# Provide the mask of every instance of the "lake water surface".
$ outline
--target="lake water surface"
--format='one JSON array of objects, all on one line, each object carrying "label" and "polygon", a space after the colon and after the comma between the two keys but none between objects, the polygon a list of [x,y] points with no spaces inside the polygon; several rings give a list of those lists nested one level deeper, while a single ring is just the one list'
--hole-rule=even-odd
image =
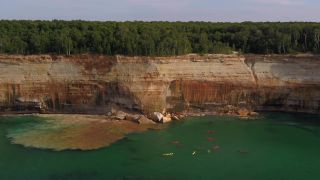
[{"label": "lake water surface", "polygon": [[[90,151],[67,151],[57,152],[49,150],[26,148],[20,145],[12,145],[6,134],[13,129],[17,129],[25,123],[38,123],[32,116],[20,117],[0,117],[0,179],[28,179],[32,180],[39,179],[124,179],[229,179],[233,180],[252,179],[286,179],[290,180],[299,179],[320,179],[320,116],[301,114],[273,113],[263,113],[257,120],[244,121],[236,117],[222,116],[198,117],[187,118],[186,120],[172,123],[168,128],[161,130],[154,130],[136,134],[132,134],[108,147]],[[166,156],[163,154],[171,154]]]}]

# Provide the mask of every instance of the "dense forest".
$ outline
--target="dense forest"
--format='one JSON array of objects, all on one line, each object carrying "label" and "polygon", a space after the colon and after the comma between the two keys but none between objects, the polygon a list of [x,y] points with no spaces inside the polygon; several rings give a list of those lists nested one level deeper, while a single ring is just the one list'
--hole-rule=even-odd
[{"label": "dense forest", "polygon": [[36,21],[0,20],[0,53],[21,54],[42,54],[46,53],[71,55],[70,54],[88,53],[112,55],[118,54],[127,55],[149,55],[154,56],[179,55],[191,53],[197,53],[201,54],[212,53],[230,53],[233,51],[238,51],[242,53],[268,54],[273,53],[279,54],[296,53],[320,53],[320,23],[254,23],[250,22],[236,23],[183,22],[99,22],[77,21],[61,21],[57,20],[49,21]]}]

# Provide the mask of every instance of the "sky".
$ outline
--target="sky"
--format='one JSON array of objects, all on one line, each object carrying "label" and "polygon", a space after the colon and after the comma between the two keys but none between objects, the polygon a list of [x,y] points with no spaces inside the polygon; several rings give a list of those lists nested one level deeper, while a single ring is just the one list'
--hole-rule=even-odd
[{"label": "sky", "polygon": [[224,22],[261,21],[307,21],[320,22],[320,0],[0,0],[0,19],[21,19],[44,20],[60,19],[63,20],[79,20],[112,21],[132,21],[136,20],[151,21],[201,21]]}]

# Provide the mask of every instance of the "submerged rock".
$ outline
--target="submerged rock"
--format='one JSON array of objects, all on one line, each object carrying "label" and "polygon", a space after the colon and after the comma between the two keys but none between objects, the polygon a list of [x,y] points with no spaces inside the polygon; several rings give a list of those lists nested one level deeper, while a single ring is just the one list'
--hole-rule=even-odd
[{"label": "submerged rock", "polygon": [[150,123],[143,126],[131,121],[114,121],[111,119],[106,119],[105,116],[95,115],[41,115],[35,116],[35,120],[40,117],[42,121],[38,121],[22,123],[9,129],[6,135],[12,144],[19,144],[28,147],[44,149],[49,149],[57,151],[68,150],[92,150],[107,146],[119,140],[124,138],[127,134],[137,132],[143,132],[149,129],[158,129],[163,128],[159,125],[154,125],[155,123],[151,120],[140,118],[141,123]]}]

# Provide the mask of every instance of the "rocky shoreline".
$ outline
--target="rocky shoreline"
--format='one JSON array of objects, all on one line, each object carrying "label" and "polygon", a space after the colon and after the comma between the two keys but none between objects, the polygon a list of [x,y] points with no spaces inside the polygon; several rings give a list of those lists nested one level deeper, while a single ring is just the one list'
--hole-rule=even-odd
[{"label": "rocky shoreline", "polygon": [[134,122],[140,124],[145,124],[168,123],[172,121],[178,121],[182,120],[186,117],[212,116],[221,115],[226,115],[239,117],[243,119],[247,119],[251,117],[254,117],[258,115],[258,113],[249,109],[243,108],[238,108],[233,106],[229,106],[228,109],[224,109],[223,111],[219,111],[195,112],[186,112],[188,111],[180,112],[155,112],[147,114],[143,114],[134,112],[127,110],[112,108],[111,111],[106,114],[107,117],[112,119],[121,120],[126,120]]},{"label": "rocky shoreline", "polygon": [[[7,136],[10,140],[12,144],[19,144],[28,147],[44,149],[50,149],[55,151],[70,150],[92,150],[108,146],[113,143],[124,138],[127,134],[147,131],[151,129],[161,129],[166,127],[166,125],[173,121],[180,121],[188,117],[211,116],[223,115],[236,116],[242,119],[250,119],[258,114],[257,113],[244,108],[225,112],[183,112],[179,113],[159,112],[155,112],[148,114],[144,114],[118,108],[111,108],[113,110],[103,115],[68,114],[43,114],[39,113],[27,114],[4,114],[0,115],[0,119],[6,117],[13,118],[27,116],[33,116],[42,119],[35,124],[29,125],[26,123],[21,129],[10,131]],[[19,133],[11,133],[16,131]]]},{"label": "rocky shoreline", "polygon": [[3,112],[0,117],[32,116],[43,119],[43,120],[29,127],[27,125],[17,130],[18,134],[10,130],[7,136],[10,140],[12,144],[18,144],[27,147],[46,149],[50,149],[55,151],[70,150],[92,150],[105,147],[124,138],[127,134],[147,131],[151,129],[161,129],[166,127],[166,125],[173,121],[180,121],[188,117],[211,116],[223,116],[221,115],[236,116],[243,120],[251,119],[259,114],[250,109],[244,107],[240,108],[235,106],[229,105],[216,111],[197,111],[193,109],[186,110],[179,112],[170,112],[163,110],[163,112],[157,112],[145,113],[126,108],[113,104],[108,108],[109,110],[107,113],[98,115],[91,114],[75,114],[69,113],[65,114],[53,113],[49,113],[38,111],[21,111]]},{"label": "rocky shoreline", "polygon": [[6,117],[14,118],[18,116],[32,116],[40,118],[42,119],[35,124],[23,123],[22,127],[18,126],[8,130],[7,138],[9,139],[11,143],[21,145],[30,148],[49,149],[54,151],[73,150],[79,150],[84,151],[93,150],[109,146],[109,145],[125,138],[127,134],[144,132],[150,130],[160,130],[167,127],[172,121],[181,121],[188,117],[215,116],[234,116],[239,117],[240,120],[254,120],[259,114],[249,109],[230,107],[228,111],[227,110],[218,112],[182,112],[180,113],[156,112],[145,115],[141,113],[134,112],[119,108],[113,108],[109,113],[102,115],[68,114],[42,114],[38,113],[30,114],[4,114],[0,115],[0,120]]}]

